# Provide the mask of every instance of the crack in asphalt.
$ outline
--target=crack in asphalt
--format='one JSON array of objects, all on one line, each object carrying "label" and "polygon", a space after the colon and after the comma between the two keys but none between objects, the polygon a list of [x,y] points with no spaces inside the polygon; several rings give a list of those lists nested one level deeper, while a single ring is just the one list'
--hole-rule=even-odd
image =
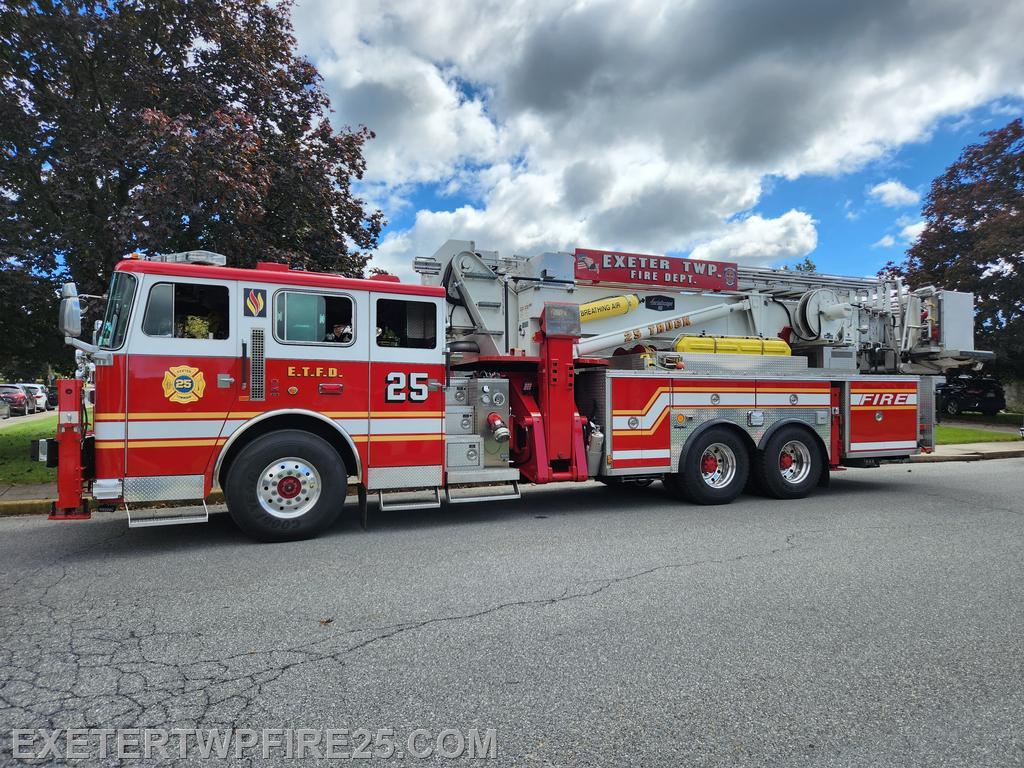
[{"label": "crack in asphalt", "polygon": [[[402,635],[446,623],[476,620],[502,611],[545,607],[594,597],[610,589],[664,572],[775,556],[796,548],[796,539],[821,529],[789,533],[777,547],[723,558],[707,558],[656,565],[622,575],[590,579],[553,596],[502,602],[478,610],[378,626],[344,628],[333,625],[328,635],[288,646],[184,660],[193,632],[169,630],[161,626],[165,621],[153,606],[103,598],[78,587],[66,563],[77,553],[105,548],[125,532],[87,544],[23,575],[0,594],[0,732],[21,728],[233,728],[254,712],[270,686],[292,671],[306,665],[336,664],[341,669],[354,654]],[[0,761],[13,760],[12,745],[6,738],[0,741]],[[19,598],[15,603],[7,599],[16,588]]]}]

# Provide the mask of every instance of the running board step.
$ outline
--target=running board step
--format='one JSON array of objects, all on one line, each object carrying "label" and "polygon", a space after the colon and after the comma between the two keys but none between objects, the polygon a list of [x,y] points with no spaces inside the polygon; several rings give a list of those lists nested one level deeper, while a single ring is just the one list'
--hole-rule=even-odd
[{"label": "running board step", "polygon": [[206,523],[209,519],[209,511],[205,501],[201,501],[203,508],[202,513],[182,514],[180,507],[172,507],[145,509],[138,510],[133,513],[126,502],[124,506],[128,516],[129,528],[134,528],[199,523]]},{"label": "running board step", "polygon": [[[425,500],[403,501],[397,501],[391,504],[385,504],[384,490],[377,491],[379,508],[382,511],[429,509],[439,508],[441,505],[440,493],[438,488],[432,488],[433,498]],[[409,495],[405,492],[392,493],[392,497],[400,495]]]},{"label": "running board step", "polygon": [[[446,499],[449,504],[511,500],[521,499],[521,496],[518,481],[513,480],[509,484],[511,491],[504,493],[487,495],[457,496],[452,496],[452,488],[448,487],[445,488]],[[485,487],[464,487],[455,490],[468,491],[480,491],[496,489],[505,486],[487,486]]]}]

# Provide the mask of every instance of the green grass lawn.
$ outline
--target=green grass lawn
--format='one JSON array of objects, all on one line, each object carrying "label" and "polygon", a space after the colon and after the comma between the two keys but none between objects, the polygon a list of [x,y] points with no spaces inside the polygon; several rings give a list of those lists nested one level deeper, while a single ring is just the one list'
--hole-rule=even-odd
[{"label": "green grass lawn", "polygon": [[991,417],[978,413],[962,413],[954,417],[942,417],[960,421],[968,421],[978,423],[979,425],[990,424],[1019,427],[1024,423],[1024,414],[1008,412],[1001,412]]},{"label": "green grass lawn", "polygon": [[936,441],[938,445],[948,445],[968,443],[1020,441],[1019,434],[1007,432],[999,432],[977,428],[950,426],[939,424],[936,428]]},{"label": "green grass lawn", "polygon": [[48,417],[35,421],[3,427],[0,431],[0,485],[20,485],[52,482],[56,480],[57,470],[48,468],[41,462],[32,461],[29,454],[31,441],[42,438],[53,437],[56,431],[57,415],[55,411]]}]

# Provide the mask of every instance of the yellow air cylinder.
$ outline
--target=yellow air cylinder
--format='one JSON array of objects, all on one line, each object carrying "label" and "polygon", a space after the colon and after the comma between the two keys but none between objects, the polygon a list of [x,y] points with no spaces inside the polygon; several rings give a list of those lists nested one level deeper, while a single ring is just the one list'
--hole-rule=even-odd
[{"label": "yellow air cylinder", "polygon": [[786,342],[780,339],[765,339],[754,337],[711,336],[681,336],[674,346],[676,352],[730,354],[781,356],[791,356],[791,348]]},{"label": "yellow air cylinder", "polygon": [[636,309],[639,305],[639,298],[634,294],[612,297],[579,305],[580,319],[582,323],[605,318],[624,315]]}]

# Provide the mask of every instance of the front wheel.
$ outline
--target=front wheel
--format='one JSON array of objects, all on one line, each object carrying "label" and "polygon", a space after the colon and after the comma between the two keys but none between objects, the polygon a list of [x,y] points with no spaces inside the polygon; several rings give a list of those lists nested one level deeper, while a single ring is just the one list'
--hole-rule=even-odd
[{"label": "front wheel", "polygon": [[949,416],[955,417],[959,415],[961,411],[960,405],[958,401],[954,399],[948,399],[944,404],[944,412]]},{"label": "front wheel", "polygon": [[695,503],[705,505],[729,504],[740,494],[746,485],[750,469],[747,447],[737,435],[727,429],[714,427],[697,436],[682,459],[678,472],[665,478],[665,486],[669,491]]},{"label": "front wheel", "polygon": [[819,482],[824,468],[822,453],[817,442],[806,430],[793,426],[784,426],[773,434],[757,457],[756,469],[760,486],[771,495],[780,499],[796,499],[806,497]]},{"label": "front wheel", "polygon": [[341,458],[332,446],[318,436],[296,430],[281,430],[258,438],[241,450],[228,469],[225,492],[229,512],[236,523],[245,533],[261,541],[290,541],[314,537],[334,523],[341,511],[347,491],[347,473]]}]

